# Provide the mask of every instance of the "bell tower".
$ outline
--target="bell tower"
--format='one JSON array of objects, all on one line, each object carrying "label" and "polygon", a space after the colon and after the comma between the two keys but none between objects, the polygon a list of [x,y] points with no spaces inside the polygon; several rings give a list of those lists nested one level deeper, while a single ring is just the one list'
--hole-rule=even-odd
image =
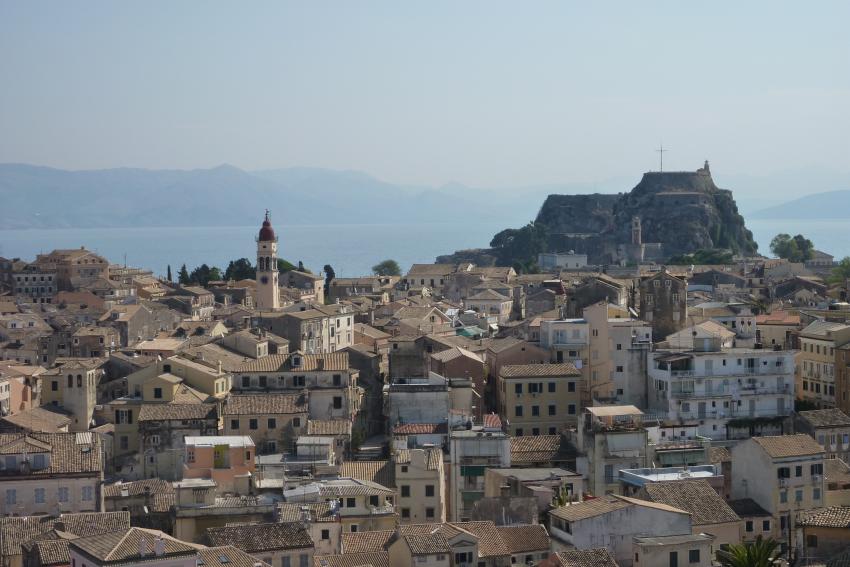
[{"label": "bell tower", "polygon": [[268,209],[266,211],[265,218],[258,235],[257,242],[256,289],[256,305],[258,310],[263,311],[276,310],[280,308],[279,289],[279,280],[277,252],[278,241],[274,230],[271,225]]}]

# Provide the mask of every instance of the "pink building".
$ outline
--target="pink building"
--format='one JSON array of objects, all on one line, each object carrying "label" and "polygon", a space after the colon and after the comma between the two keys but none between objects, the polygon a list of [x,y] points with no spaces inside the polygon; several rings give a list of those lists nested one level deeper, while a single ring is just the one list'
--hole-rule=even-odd
[{"label": "pink building", "polygon": [[185,441],[185,457],[183,475],[186,479],[193,478],[212,479],[216,484],[218,493],[248,494],[255,471],[255,445],[250,436],[186,436]]}]

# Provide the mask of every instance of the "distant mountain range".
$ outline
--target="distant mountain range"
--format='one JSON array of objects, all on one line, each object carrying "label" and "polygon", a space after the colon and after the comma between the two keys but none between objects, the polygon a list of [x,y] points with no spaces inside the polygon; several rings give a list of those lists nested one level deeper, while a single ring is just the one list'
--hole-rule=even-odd
[{"label": "distant mountain range", "polygon": [[841,190],[812,194],[778,205],[759,210],[748,216],[754,219],[850,219],[850,190]]},{"label": "distant mountain range", "polygon": [[[0,229],[42,228],[251,225],[259,222],[266,207],[271,210],[276,222],[295,224],[349,224],[468,223],[484,218],[511,226],[522,226],[535,217],[549,194],[616,193],[635,184],[631,179],[612,179],[597,183],[575,183],[489,189],[452,184],[436,187],[387,183],[362,172],[300,167],[250,172],[226,164],[210,169],[182,170],[156,170],[125,168],[74,171],[22,164],[0,164]],[[767,207],[778,203],[790,183],[805,175],[764,178],[729,178],[718,185],[732,189],[744,215],[754,218],[850,218],[849,191],[816,194],[787,204]],[[845,177],[810,174],[827,186],[834,186]],[[762,188],[775,187],[774,192]]]},{"label": "distant mountain range", "polygon": [[485,190],[456,185],[441,187],[405,186],[384,182],[363,173],[312,168],[295,168],[250,172],[228,165],[199,170],[154,170],[123,168],[102,170],[72,171],[20,164],[0,164],[0,228],[116,227],[250,225],[260,222],[265,207],[272,210],[275,220],[291,224],[324,224],[328,223],[383,224],[421,222],[469,222],[481,216],[510,223],[523,223],[534,217],[543,199],[554,187],[525,188],[513,190]]}]

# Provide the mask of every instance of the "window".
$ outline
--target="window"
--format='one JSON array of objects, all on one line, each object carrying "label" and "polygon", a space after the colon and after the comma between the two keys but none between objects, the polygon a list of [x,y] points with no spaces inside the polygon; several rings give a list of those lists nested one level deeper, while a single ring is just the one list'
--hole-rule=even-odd
[{"label": "window", "polygon": [[328,529],[325,529],[321,530],[321,539],[324,540],[329,540],[330,538],[329,531]]},{"label": "window", "polygon": [[352,497],[348,497],[346,501],[346,507],[351,508],[357,507],[356,506],[356,499]]},{"label": "window", "polygon": [[817,537],[816,535],[807,535],[806,538],[806,546],[808,547],[815,548],[818,546],[818,542]]},{"label": "window", "polygon": [[523,390],[523,385],[520,383],[516,384],[515,385],[515,393],[518,394],[522,394]]},{"label": "window", "polygon": [[557,434],[557,430],[556,427],[549,427],[548,434],[551,435],[555,435]]},{"label": "window", "polygon": [[518,405],[516,406],[515,407],[515,417],[522,417],[523,415],[523,406],[519,405]]},{"label": "window", "polygon": [[268,430],[269,429],[275,429],[276,427],[276,419],[274,418],[268,418],[267,423]]},{"label": "window", "polygon": [[336,386],[341,386],[341,376],[340,374],[336,374],[334,375],[333,376],[333,385]]},{"label": "window", "polygon": [[309,560],[309,558],[307,554],[300,554],[299,559],[299,567],[310,567],[308,566]]},{"label": "window", "polygon": [[698,549],[692,549],[694,550],[689,550],[689,563],[699,563],[700,561],[700,550]]},{"label": "window", "polygon": [[34,499],[36,504],[41,504],[45,503],[45,488],[36,488],[34,492]]},{"label": "window", "polygon": [[821,496],[821,489],[819,488],[814,488],[813,491],[813,500],[820,500]]},{"label": "window", "polygon": [[622,344],[619,344],[619,342],[616,346],[616,350],[621,351],[622,349]]},{"label": "window", "polygon": [[554,382],[549,382],[548,385],[548,392],[551,393],[555,393],[556,391],[556,383]]},{"label": "window", "polygon": [[434,519],[435,515],[435,510],[433,507],[429,507],[425,509],[426,520],[427,519]]},{"label": "window", "polygon": [[249,419],[249,429],[253,430],[257,430],[258,428],[258,421],[256,418],[253,418]]},{"label": "window", "polygon": [[238,419],[231,419],[230,424],[231,429],[234,430],[238,430],[240,427],[240,423]]},{"label": "window", "polygon": [[763,523],[762,530],[765,532],[769,532],[771,528],[770,520],[764,520]]},{"label": "window", "polygon": [[51,383],[51,390],[55,392],[56,391],[58,391],[58,381],[54,380]]},{"label": "window", "polygon": [[557,412],[556,409],[556,405],[549,405],[548,408],[548,415],[551,416],[555,416]]},{"label": "window", "polygon": [[784,478],[790,478],[790,468],[788,467],[781,467],[777,469],[777,477],[781,479]]},{"label": "window", "polygon": [[263,388],[267,387],[267,377],[265,376],[260,376],[259,379],[259,385],[262,389]]},{"label": "window", "polygon": [[282,567],[291,567],[291,561],[290,557],[286,556],[285,555],[282,559]]},{"label": "window", "polygon": [[89,486],[83,486],[82,489],[81,499],[84,501],[93,501],[93,487]]},{"label": "window", "polygon": [[753,521],[749,520],[747,520],[745,524],[745,531],[749,533],[754,531]]},{"label": "window", "polygon": [[333,408],[336,409],[341,409],[342,407],[342,397],[336,395],[333,399]]},{"label": "window", "polygon": [[802,477],[802,471],[803,467],[801,465],[797,465],[795,468],[795,477]]},{"label": "window", "polygon": [[780,503],[787,503],[788,500],[788,496],[787,491],[783,490],[784,491],[780,491]]},{"label": "window", "polygon": [[576,390],[576,382],[568,382],[568,392],[575,392]]},{"label": "window", "polygon": [[7,506],[11,505],[15,505],[17,503],[16,494],[16,489],[7,489],[5,493],[5,501]]},{"label": "window", "polygon": [[516,428],[515,432],[515,436],[520,437],[522,437],[524,433],[524,432],[523,428]]},{"label": "window", "polygon": [[301,426],[301,421],[299,417],[295,417],[297,418],[293,418],[292,423],[293,423],[293,427],[298,428],[302,427]]},{"label": "window", "polygon": [[540,408],[538,405],[534,405],[531,407],[532,411],[532,416],[534,416],[536,417],[540,415]]},{"label": "window", "polygon": [[68,502],[69,498],[69,491],[68,487],[59,487],[58,490],[57,498],[59,502]]},{"label": "window", "polygon": [[434,497],[435,493],[435,489],[434,485],[426,485],[425,490],[425,496],[428,497]]},{"label": "window", "polygon": [[410,517],[410,509],[408,508],[402,508],[401,511],[401,517],[404,519],[409,519]]},{"label": "window", "polygon": [[406,498],[410,497],[411,492],[410,490],[410,486],[408,485],[402,485],[401,488],[401,497]]},{"label": "window", "polygon": [[799,503],[803,501],[803,489],[799,489],[795,491],[795,502]]},{"label": "window", "polygon": [[406,465],[402,465],[401,468],[401,472],[403,473],[407,473],[408,471],[408,466]]},{"label": "window", "polygon": [[154,389],[154,398],[157,399],[162,399],[163,395],[162,390],[162,388],[158,387]]},{"label": "window", "polygon": [[810,474],[815,475],[822,475],[823,473],[823,464],[821,463],[816,463],[818,464],[814,464],[810,465]]},{"label": "window", "polygon": [[133,424],[132,414],[132,410],[115,410],[115,424]]},{"label": "window", "polygon": [[575,415],[576,413],[576,405],[574,404],[569,404],[568,407],[568,414],[571,415]]},{"label": "window", "polygon": [[119,439],[119,443],[120,449],[125,450],[127,450],[129,446],[129,440],[128,436],[124,435],[121,435]]},{"label": "window", "polygon": [[33,458],[33,470],[41,470],[47,468],[47,460],[45,454],[35,454]]}]

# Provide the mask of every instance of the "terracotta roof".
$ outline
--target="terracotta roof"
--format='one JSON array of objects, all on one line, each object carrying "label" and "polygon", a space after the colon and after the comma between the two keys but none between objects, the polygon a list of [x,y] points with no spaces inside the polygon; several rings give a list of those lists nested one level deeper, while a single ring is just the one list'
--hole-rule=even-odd
[{"label": "terracotta roof", "polygon": [[592,549],[562,551],[554,554],[562,567],[619,567],[611,553],[605,548],[594,548]]},{"label": "terracotta roof", "polygon": [[313,559],[313,567],[390,567],[389,560],[389,553],[383,552],[347,553],[340,555],[315,555]]},{"label": "terracotta roof", "polygon": [[814,439],[807,435],[803,434],[790,435],[753,437],[752,440],[763,448],[763,449],[771,458],[778,458],[824,454],[824,449]]},{"label": "terracotta roof", "polygon": [[224,404],[223,415],[251,415],[284,414],[306,413],[308,409],[307,397],[300,394],[264,394],[260,395],[248,394],[231,395]]},{"label": "terracotta roof", "polygon": [[710,447],[710,459],[711,463],[731,462],[732,459],[731,454],[727,448],[723,447]]},{"label": "terracotta roof", "polygon": [[122,493],[122,488],[126,490],[128,496],[136,496],[145,494],[146,491],[152,494],[169,494],[174,493],[174,489],[170,482],[156,478],[127,482],[117,482],[113,484],[106,484],[102,486],[102,491],[105,498],[114,498],[121,497]]},{"label": "terracotta roof", "polygon": [[[437,448],[426,448],[425,450],[426,464],[426,469],[434,471],[438,470],[443,460],[443,455],[441,450]],[[409,464],[411,461],[411,450],[407,449],[403,449],[396,451],[394,458],[396,464]]]},{"label": "terracotta roof", "polygon": [[19,451],[26,450],[30,453],[50,452],[49,467],[42,469],[32,469],[24,476],[44,476],[58,474],[100,473],[102,469],[102,459],[101,442],[98,435],[90,433],[85,434],[77,433],[30,433],[25,438],[18,434],[0,434],[0,454],[14,454]]},{"label": "terracotta roof", "polygon": [[393,435],[409,435],[432,434],[443,434],[447,433],[447,423],[409,423],[396,425],[393,429]]},{"label": "terracotta roof", "polygon": [[[321,371],[347,371],[349,367],[348,353],[344,351],[338,351],[333,353],[315,354],[290,353],[286,354],[274,354],[250,361],[239,368],[237,372],[265,372],[288,371],[304,372]],[[300,365],[296,367],[292,364],[295,357],[300,358]]]},{"label": "terracotta roof", "polygon": [[394,535],[394,530],[377,530],[342,534],[342,550],[345,554],[352,553],[379,552],[385,551],[386,545]]},{"label": "terracotta roof", "polygon": [[361,479],[341,478],[337,480],[324,481],[320,486],[319,490],[323,498],[332,497],[340,497],[362,495],[393,495],[394,491],[386,487],[375,482]]},{"label": "terracotta roof", "polygon": [[744,498],[740,499],[727,501],[730,507],[740,518],[751,517],[758,517],[771,516],[770,512],[767,511],[751,498]]},{"label": "terracotta roof", "polygon": [[741,521],[738,516],[721,496],[704,480],[684,480],[680,481],[658,482],[644,484],[643,490],[651,501],[668,505],[689,512],[692,516],[692,522],[695,526],[699,525],[714,524]]},{"label": "terracotta roof", "polygon": [[335,436],[339,435],[346,436],[351,436],[352,424],[350,420],[342,419],[333,419],[331,420],[308,420],[307,425],[307,435],[319,435],[323,436],[328,435]]},{"label": "terracotta roof", "polygon": [[278,503],[278,520],[281,522],[301,522],[305,513],[309,514],[311,521],[316,522],[336,522],[337,516],[331,509],[330,504],[326,502],[320,503]]},{"label": "terracotta roof", "polygon": [[153,556],[153,545],[156,537],[161,537],[164,542],[165,556],[195,555],[197,551],[196,547],[176,539],[159,531],[134,527],[124,531],[116,532],[78,539],[71,542],[72,546],[102,563],[111,563],[132,560],[136,561],[140,560],[140,542],[144,539],[151,551],[150,555]]},{"label": "terracotta roof", "polygon": [[803,516],[799,521],[800,525],[812,527],[850,528],[850,506],[831,506],[826,508],[816,510]]},{"label": "terracotta roof", "polygon": [[31,541],[23,545],[23,548],[29,557],[35,560],[40,566],[57,565],[70,565],[69,545],[70,539],[57,539],[55,540]]},{"label": "terracotta roof", "polygon": [[507,301],[512,299],[492,289],[486,289],[482,291],[471,296],[467,298],[467,301],[486,301],[490,300],[495,301]]},{"label": "terracotta roof", "polygon": [[550,547],[550,541],[549,536],[544,526],[540,524],[527,524],[529,525],[507,526],[500,526],[496,528],[504,542],[510,554],[527,553],[541,551],[547,551]]},{"label": "terracotta roof", "polygon": [[79,537],[85,537],[128,529],[130,528],[130,513],[126,511],[111,512],[71,513],[61,515],[56,523],[56,529],[74,534]]},{"label": "terracotta roof", "polygon": [[560,451],[562,440],[561,435],[540,435],[538,436],[531,436],[511,437],[510,441],[511,451],[511,460],[512,464],[536,462],[549,462],[556,458]]},{"label": "terracotta roof", "polygon": [[20,430],[24,430],[32,432],[57,433],[62,429],[67,427],[72,421],[61,409],[48,406],[36,407],[11,415],[5,416],[1,420]]},{"label": "terracotta roof", "polygon": [[54,524],[55,519],[48,516],[32,516],[28,517],[0,517],[0,552],[4,556],[21,555],[21,545],[26,542],[34,539],[40,535],[45,533],[52,529]]},{"label": "terracotta roof", "polygon": [[454,522],[449,525],[472,534],[478,538],[478,554],[480,558],[497,557],[504,557],[510,555],[510,551],[497,528],[492,521],[473,521],[471,522]]},{"label": "terracotta roof", "polygon": [[457,346],[432,354],[431,357],[442,362],[448,362],[462,357],[466,357],[483,364],[482,358],[476,354],[466,349]]},{"label": "terracotta roof", "polygon": [[198,550],[197,567],[254,567],[258,566],[263,567],[272,567],[268,564],[233,546],[225,545],[227,546],[209,547],[202,548]]},{"label": "terracotta roof", "polygon": [[558,377],[562,376],[575,377],[581,376],[581,372],[571,363],[560,363],[556,364],[539,364],[505,365],[500,368],[500,376],[507,378],[546,377]]},{"label": "terracotta roof", "polygon": [[289,523],[269,523],[207,528],[206,533],[206,538],[212,546],[232,545],[248,553],[263,552],[278,550],[314,548],[314,544],[305,527],[299,521]]},{"label": "terracotta roof", "polygon": [[825,427],[850,426],[850,417],[838,408],[831,408],[829,409],[799,411],[798,415],[809,423],[815,427]]},{"label": "terracotta roof", "polygon": [[378,461],[346,461],[341,464],[339,468],[339,476],[374,482],[387,487],[395,487],[395,473],[391,462],[387,460],[380,460]]},{"label": "terracotta roof", "polygon": [[606,496],[562,506],[550,511],[550,514],[566,521],[578,521],[598,516],[630,507],[630,503],[624,500]]},{"label": "terracotta roof", "polygon": [[138,422],[147,421],[191,420],[216,419],[217,411],[217,405],[203,403],[199,404],[149,403],[144,403],[139,410],[138,418]]},{"label": "terracotta roof", "polygon": [[825,479],[828,486],[828,490],[843,489],[850,488],[850,466],[842,460],[837,459],[824,459]]},{"label": "terracotta roof", "polygon": [[411,555],[418,556],[422,555],[447,554],[451,553],[451,547],[445,536],[439,533],[431,534],[419,534],[403,535],[402,537],[407,544],[409,548]]},{"label": "terracotta roof", "polygon": [[793,314],[787,311],[781,310],[776,310],[769,314],[763,314],[756,316],[755,320],[757,325],[776,325],[791,326],[800,324],[800,318],[799,314]]}]

